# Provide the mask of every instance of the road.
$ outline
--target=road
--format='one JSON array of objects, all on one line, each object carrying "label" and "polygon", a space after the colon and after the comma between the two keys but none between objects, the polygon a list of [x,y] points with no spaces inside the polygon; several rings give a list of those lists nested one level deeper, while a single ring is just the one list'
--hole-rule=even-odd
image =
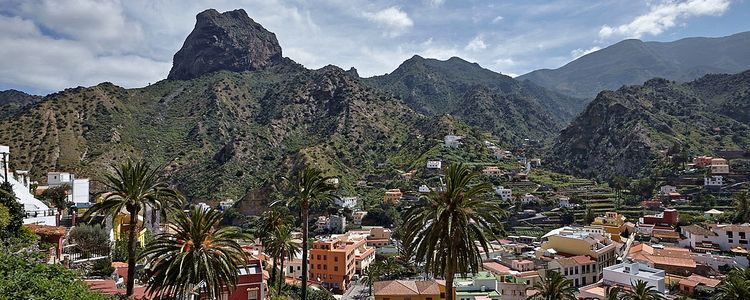
[{"label": "road", "polygon": [[369,287],[362,283],[361,280],[357,280],[342,296],[341,300],[364,300],[368,299],[369,295]]}]

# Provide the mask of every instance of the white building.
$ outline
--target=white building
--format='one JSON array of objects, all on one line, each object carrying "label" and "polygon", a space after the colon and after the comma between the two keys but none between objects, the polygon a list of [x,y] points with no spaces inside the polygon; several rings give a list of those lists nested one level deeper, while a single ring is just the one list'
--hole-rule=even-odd
[{"label": "white building", "polygon": [[220,210],[226,210],[234,206],[234,200],[228,199],[220,202],[218,207],[219,207]]},{"label": "white building", "polygon": [[328,219],[326,225],[326,229],[332,232],[337,233],[344,233],[346,229],[346,218],[343,216],[335,215],[331,215]]},{"label": "white building", "polygon": [[660,190],[659,194],[662,195],[668,195],[671,193],[676,193],[676,186],[666,185],[661,187],[660,186]]},{"label": "white building", "polygon": [[512,196],[512,190],[509,188],[504,188],[503,186],[499,186],[495,188],[495,193],[499,196],[504,200],[509,201],[507,200],[511,200]]},{"label": "white building", "polygon": [[574,205],[570,203],[570,198],[568,197],[560,197],[559,199],[558,197],[559,207],[562,208],[569,208],[573,206]]},{"label": "white building", "polygon": [[681,226],[681,234],[687,238],[680,241],[680,245],[692,248],[719,249],[722,251],[731,251],[731,249],[739,247],[750,250],[750,224],[747,223],[743,224],[723,224],[713,225],[709,228],[705,228],[698,225]]},{"label": "white building", "polygon": [[724,185],[723,177],[721,176],[708,176],[704,178],[704,186],[707,188],[715,188],[717,189]]},{"label": "white building", "polygon": [[427,169],[441,169],[442,165],[442,161],[438,160],[428,160],[426,164]]},{"label": "white building", "polygon": [[421,193],[429,193],[431,191],[429,187],[426,185],[421,185],[420,187],[419,185],[418,191]]},{"label": "white building", "polygon": [[89,203],[89,179],[85,178],[75,178],[75,175],[67,172],[48,172],[47,177],[48,186],[51,188],[66,185],[70,186],[70,193],[68,197],[68,202],[79,203]]},{"label": "white building", "polygon": [[535,196],[529,193],[526,193],[521,199],[523,204],[534,203],[538,202],[538,197]]},{"label": "white building", "polygon": [[444,138],[444,147],[449,148],[458,148],[461,144],[461,139],[463,138],[462,136],[450,135],[446,135]]},{"label": "white building", "polygon": [[635,262],[636,263],[623,263],[603,268],[603,283],[606,285],[630,286],[634,283],[640,280],[646,282],[648,286],[654,287],[656,291],[663,294],[665,291],[665,271],[660,269],[652,268],[646,265]]},{"label": "white building", "polygon": [[335,204],[341,207],[352,209],[356,206],[358,202],[358,198],[356,197],[342,197],[334,199]]},{"label": "white building", "polygon": [[25,212],[25,216],[23,220],[23,224],[36,224],[53,226],[57,225],[56,211],[50,208],[41,201],[35,198],[30,191],[30,181],[28,177],[28,172],[20,171],[15,174],[10,170],[10,148],[7,146],[0,145],[0,181],[6,181],[11,185],[18,202],[22,204]]}]

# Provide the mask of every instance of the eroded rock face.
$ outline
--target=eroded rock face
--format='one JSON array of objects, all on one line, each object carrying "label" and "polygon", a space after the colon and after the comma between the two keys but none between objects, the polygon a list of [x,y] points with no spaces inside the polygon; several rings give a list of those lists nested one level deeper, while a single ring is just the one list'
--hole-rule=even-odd
[{"label": "eroded rock face", "polygon": [[212,8],[198,14],[196,18],[196,25],[185,41],[182,48],[175,54],[172,68],[167,79],[186,80],[219,70],[242,71],[250,71],[262,69],[282,62],[282,50],[275,35],[251,19],[243,9],[220,13]]}]

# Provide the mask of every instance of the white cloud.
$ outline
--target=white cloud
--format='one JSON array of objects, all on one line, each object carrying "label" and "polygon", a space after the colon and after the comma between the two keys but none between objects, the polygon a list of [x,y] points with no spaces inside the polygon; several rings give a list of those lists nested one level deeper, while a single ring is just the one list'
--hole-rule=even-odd
[{"label": "white cloud", "polygon": [[429,0],[429,4],[434,7],[438,7],[443,5],[445,1],[446,0]]},{"label": "white cloud", "polygon": [[649,11],[645,14],[637,17],[630,22],[619,26],[612,26],[606,25],[602,26],[599,32],[600,38],[609,38],[615,36],[620,36],[630,38],[639,38],[646,34],[653,35],[658,35],[668,29],[677,25],[678,19],[684,19],[689,17],[706,15],[711,16],[721,15],[730,7],[730,0],[700,0],[670,1],[668,0],[651,6]]},{"label": "white cloud", "polygon": [[388,30],[386,33],[387,36],[394,37],[402,34],[406,30],[414,25],[414,23],[407,13],[403,11],[397,6],[392,6],[382,10],[374,12],[364,12],[363,15],[369,20],[387,28]]},{"label": "white cloud", "polygon": [[602,49],[598,46],[593,46],[592,48],[586,49],[579,48],[571,51],[571,56],[574,60],[588,54]]},{"label": "white cloud", "polygon": [[487,48],[487,44],[484,41],[482,36],[478,35],[467,44],[464,49],[467,50],[472,51],[476,51],[483,50]]},{"label": "white cloud", "polygon": [[504,17],[499,15],[495,17],[492,21],[493,25],[494,24],[498,23],[504,19]]}]

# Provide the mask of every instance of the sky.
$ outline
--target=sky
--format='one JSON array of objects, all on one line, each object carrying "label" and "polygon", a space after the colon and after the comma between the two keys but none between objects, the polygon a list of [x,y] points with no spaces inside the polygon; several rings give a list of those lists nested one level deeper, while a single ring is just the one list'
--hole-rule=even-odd
[{"label": "sky", "polygon": [[416,54],[442,60],[457,56],[510,76],[517,76],[540,68],[557,68],[581,56],[628,38],[637,38],[650,41],[670,41],[693,36],[719,37],[750,30],[750,0],[567,0],[553,1],[435,0],[373,1],[357,0],[195,0],[0,0],[0,90],[17,89],[35,94],[45,94],[76,86],[89,86],[108,81],[124,87],[141,87],[166,78],[172,63],[172,58],[194,26],[196,14],[208,8],[224,11],[242,8],[257,22],[276,34],[285,56],[313,69],[332,64],[347,69],[354,66],[362,77],[391,73],[401,62]]}]

